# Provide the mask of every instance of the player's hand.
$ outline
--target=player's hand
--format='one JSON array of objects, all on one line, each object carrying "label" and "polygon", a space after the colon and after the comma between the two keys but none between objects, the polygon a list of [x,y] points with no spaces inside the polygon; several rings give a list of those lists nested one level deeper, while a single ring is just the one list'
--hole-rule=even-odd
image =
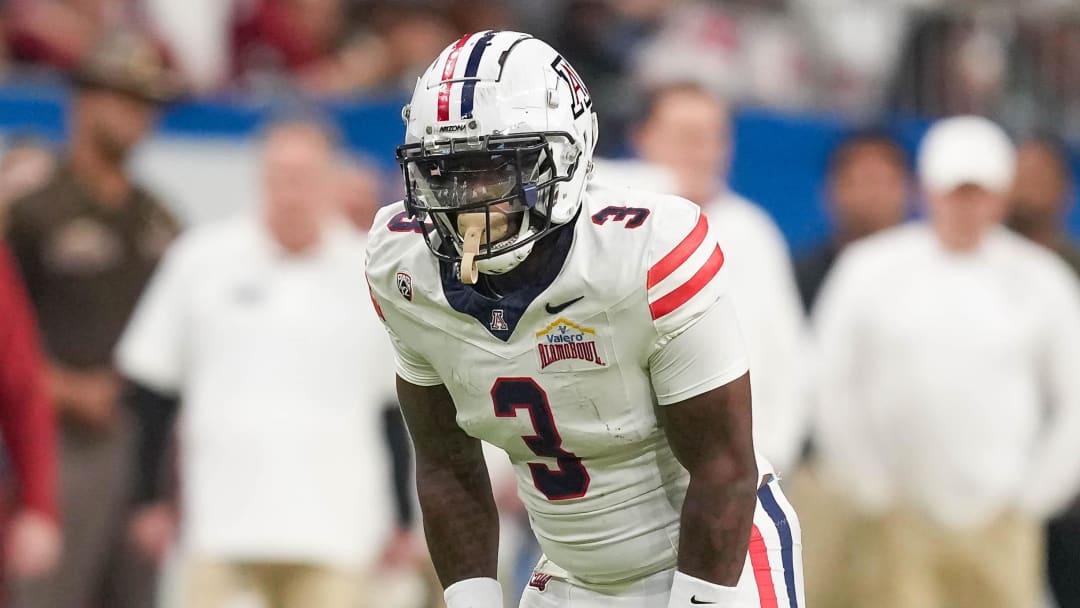
[{"label": "player's hand", "polygon": [[53,367],[50,374],[54,397],[62,411],[84,425],[101,430],[110,430],[114,425],[117,417],[120,388],[120,380],[113,371],[107,368],[100,368],[86,371],[69,369],[61,367]]},{"label": "player's hand", "polygon": [[379,562],[379,568],[385,570],[412,569],[420,559],[422,552],[417,538],[410,530],[402,528],[397,528],[384,547]]},{"label": "player's hand", "polygon": [[155,563],[159,563],[163,560],[174,540],[177,525],[175,512],[171,504],[161,502],[150,504],[137,509],[132,518],[129,525],[129,540],[134,545],[141,555]]},{"label": "player's hand", "polygon": [[29,510],[24,510],[17,513],[9,524],[5,549],[6,559],[6,573],[14,579],[31,579],[44,575],[55,567],[60,558],[62,550],[62,538],[60,528],[56,521],[45,515]]}]

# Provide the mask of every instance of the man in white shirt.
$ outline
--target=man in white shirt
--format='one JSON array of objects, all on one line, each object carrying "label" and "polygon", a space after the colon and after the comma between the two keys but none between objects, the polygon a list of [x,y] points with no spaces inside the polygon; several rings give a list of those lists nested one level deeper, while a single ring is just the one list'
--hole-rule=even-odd
[{"label": "man in white shirt", "polygon": [[[1007,225],[1021,235],[1054,251],[1080,276],[1080,245],[1069,235],[1066,218],[1075,197],[1075,181],[1070,164],[1070,151],[1065,143],[1048,134],[1042,134],[1024,141],[1017,149],[1017,174],[1012,187]],[[1080,500],[1076,500],[1068,510],[1049,522],[1047,528],[1047,572],[1049,584],[1058,606],[1080,606],[1080,578],[1076,575],[1080,570]]]},{"label": "man in white shirt", "polygon": [[[805,308],[810,313],[820,289],[837,258],[847,244],[903,222],[908,213],[911,173],[905,153],[886,131],[860,130],[846,135],[835,147],[828,159],[826,181],[834,231],[828,239],[795,260],[795,274]],[[807,605],[835,608],[854,608],[850,585],[852,568],[857,567],[862,546],[859,537],[860,530],[844,492],[835,486],[834,480],[822,475],[813,450],[809,450],[805,461],[787,487],[804,523],[804,546]]]},{"label": "man in white shirt", "polygon": [[940,121],[925,137],[919,155],[919,175],[927,200],[928,220],[887,230],[848,247],[826,282],[814,319],[820,354],[819,443],[824,464],[849,493],[865,519],[867,534],[860,558],[866,574],[856,581],[863,594],[858,604],[890,608],[964,606],[1015,608],[1038,605],[1043,586],[1040,521],[1066,505],[1080,477],[1080,379],[1074,371],[1080,356],[1080,289],[1066,265],[1049,252],[1000,227],[1015,167],[1015,149],[1001,128],[980,117],[961,117]]},{"label": "man in white shirt", "polygon": [[798,459],[805,433],[806,403],[803,393],[805,378],[805,335],[804,318],[786,243],[773,221],[761,208],[729,190],[724,182],[731,152],[729,111],[724,102],[703,87],[692,83],[676,83],[652,90],[634,142],[640,158],[673,173],[677,187],[674,193],[700,205],[714,228],[730,269],[734,307],[741,323],[750,362],[756,444],[780,472],[790,471]]},{"label": "man in white shirt", "polygon": [[[191,230],[169,251],[117,349],[119,368],[134,385],[132,398],[143,421],[143,456],[148,459],[138,495],[148,506],[156,499],[153,482],[168,421],[180,400],[179,457],[182,474],[182,544],[191,559],[186,606],[219,608],[242,589],[256,590],[273,606],[334,608],[358,605],[362,570],[372,567],[393,528],[389,467],[383,447],[381,410],[392,394],[392,352],[372,308],[363,273],[366,239],[341,218],[336,187],[339,182],[332,136],[307,118],[281,122],[267,131],[263,149],[264,201],[260,211]],[[136,540],[144,545],[161,544],[154,516],[161,506],[145,508],[132,529]]]}]

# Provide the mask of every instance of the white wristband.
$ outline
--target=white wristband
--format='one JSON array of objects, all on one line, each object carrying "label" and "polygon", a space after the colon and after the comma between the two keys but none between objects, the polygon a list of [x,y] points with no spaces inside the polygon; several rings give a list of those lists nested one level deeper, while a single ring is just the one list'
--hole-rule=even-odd
[{"label": "white wristband", "polygon": [[738,593],[736,588],[718,585],[676,571],[674,577],[669,601],[668,608],[688,608],[692,606],[713,606],[717,608],[734,608],[738,606]]},{"label": "white wristband", "polygon": [[448,587],[444,592],[444,598],[447,608],[503,608],[502,588],[494,578],[480,577],[461,580]]}]

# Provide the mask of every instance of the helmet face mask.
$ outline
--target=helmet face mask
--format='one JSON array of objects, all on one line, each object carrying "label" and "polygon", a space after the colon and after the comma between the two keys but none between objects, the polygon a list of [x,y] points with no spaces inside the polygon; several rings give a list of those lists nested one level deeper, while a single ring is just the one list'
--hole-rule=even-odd
[{"label": "helmet face mask", "polygon": [[396,149],[406,188],[405,206],[411,217],[421,219],[422,233],[436,258],[460,263],[462,282],[475,283],[479,273],[498,274],[510,271],[530,254],[536,241],[577,217],[592,166],[591,159],[596,140],[596,122],[590,95],[574,69],[548,44],[523,33],[486,31],[467,35],[447,47],[418,80],[410,104],[404,108],[405,143]]},{"label": "helmet face mask", "polygon": [[[405,205],[410,215],[424,222],[430,221],[437,238],[433,239],[429,228],[423,233],[433,253],[442,260],[457,261],[462,253],[463,235],[457,219],[461,213],[485,213],[485,239],[481,244],[478,260],[488,259],[529,245],[551,230],[553,223],[550,214],[559,184],[568,181],[576,168],[576,163],[561,175],[553,159],[552,140],[562,139],[562,144],[573,146],[574,138],[568,133],[549,133],[482,136],[473,140],[452,139],[402,145],[397,148],[397,159],[402,169],[407,189]],[[509,225],[508,231],[491,230],[493,226]],[[503,221],[492,221],[492,216],[501,215],[510,216]]]}]

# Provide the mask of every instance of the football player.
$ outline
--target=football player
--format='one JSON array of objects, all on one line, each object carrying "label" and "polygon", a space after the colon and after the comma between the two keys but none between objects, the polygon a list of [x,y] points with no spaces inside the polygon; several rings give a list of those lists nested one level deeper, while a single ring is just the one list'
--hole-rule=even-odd
[{"label": "football player", "polygon": [[496,579],[497,517],[479,440],[506,450],[516,470],[519,491],[544,554],[520,603],[525,608],[801,606],[800,527],[767,462],[756,455],[751,436],[751,403],[746,358],[725,282],[723,254],[703,213],[684,199],[589,184],[597,127],[589,92],[575,70],[549,45],[524,33],[484,31],[464,36],[444,50],[419,80],[410,104],[403,109],[407,137],[396,153],[408,188],[405,200],[382,210],[372,231],[367,272],[374,302],[397,350],[398,397],[416,448],[416,478],[428,544],[449,608],[501,608],[504,602]]}]

